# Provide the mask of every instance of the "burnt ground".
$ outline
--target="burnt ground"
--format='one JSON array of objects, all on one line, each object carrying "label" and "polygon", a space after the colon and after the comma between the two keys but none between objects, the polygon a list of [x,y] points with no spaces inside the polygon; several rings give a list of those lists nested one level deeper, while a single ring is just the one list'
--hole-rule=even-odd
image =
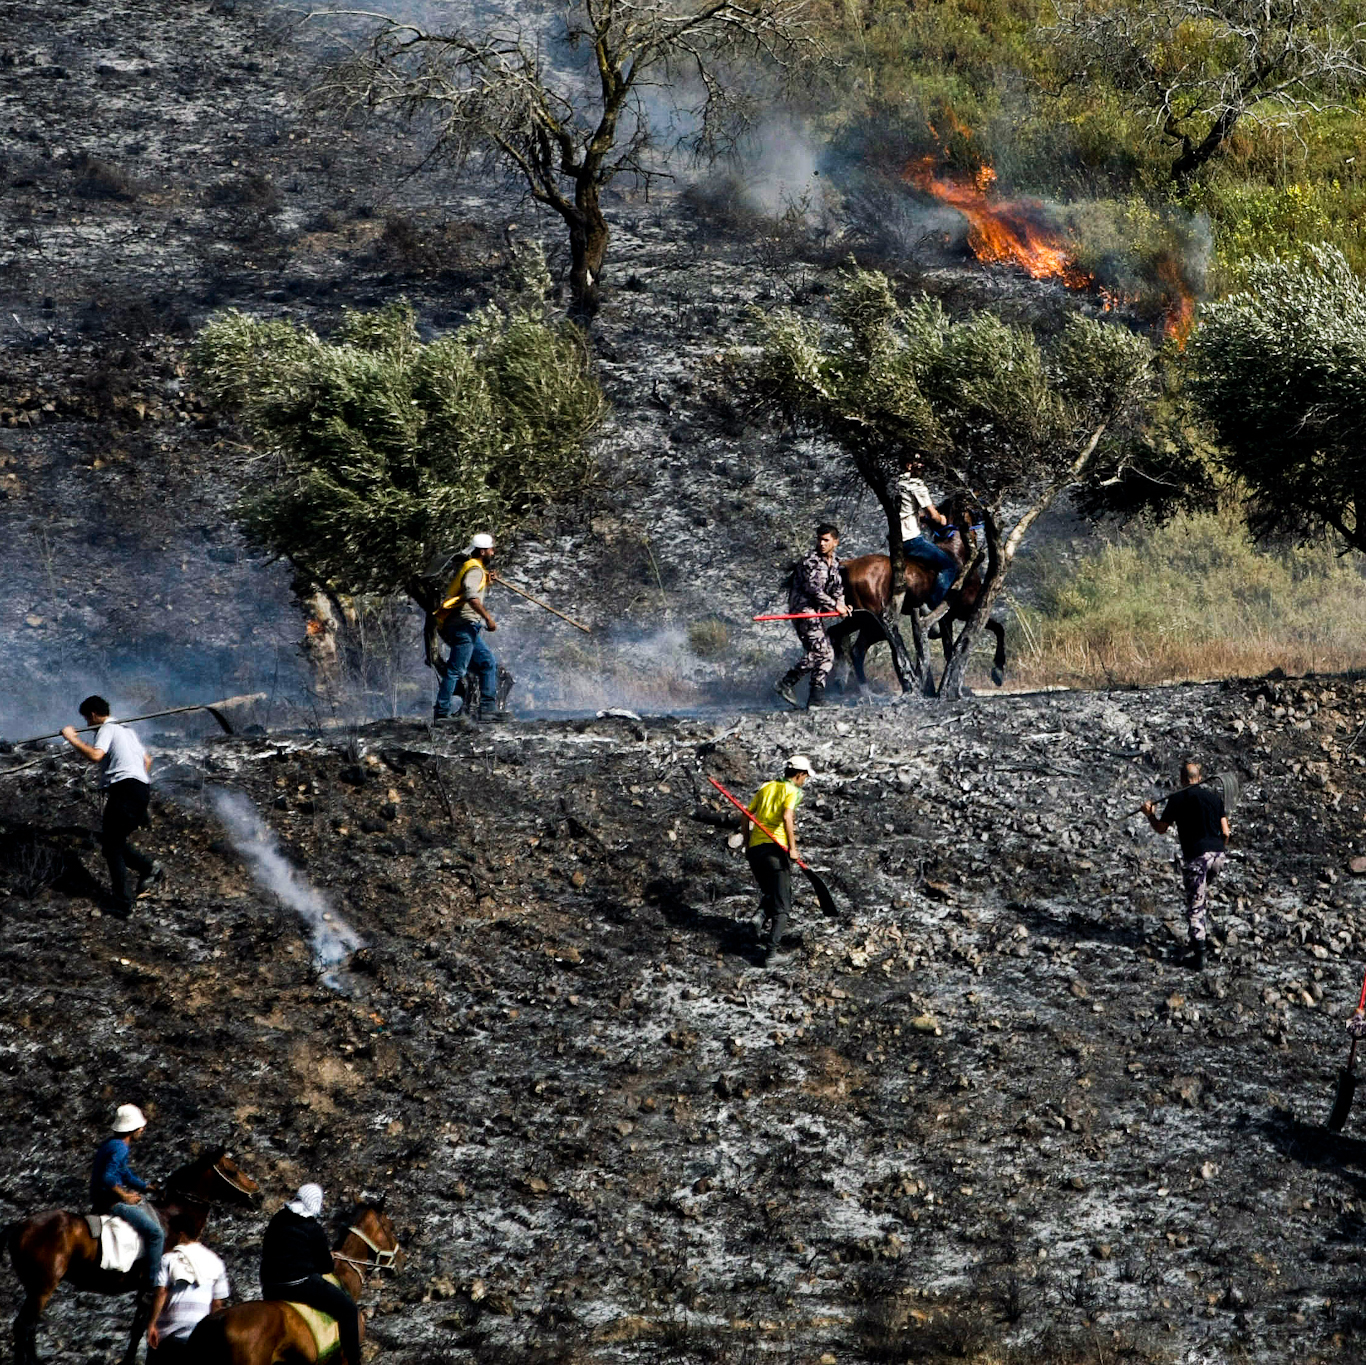
[{"label": "burnt ground", "polygon": [[[1361,970],[1360,888],[1348,869],[1361,844],[1366,682],[1325,678],[1095,695],[1056,693],[803,714],[534,722],[433,736],[417,724],[380,723],[339,738],[301,733],[163,745],[150,848],[172,869],[167,887],[125,923],[101,914],[87,877],[103,869],[85,831],[98,813],[85,773],[56,755],[0,783],[6,864],[0,1058],[5,1073],[0,1218],[83,1198],[86,1159],[113,1104],[133,1099],[153,1116],[141,1164],[164,1173],[198,1141],[225,1141],[277,1205],[304,1176],[341,1191],[385,1189],[409,1253],[405,1270],[373,1297],[371,1337],[395,1361],[570,1360],[1353,1360],[1362,1357],[1363,1110],[1337,1138],[1323,1130]],[[708,773],[746,794],[796,747],[818,767],[799,820],[807,855],[828,871],[841,914],[827,920],[802,894],[785,967],[757,969],[748,871],[708,822]],[[1201,977],[1178,963],[1173,844],[1124,816],[1189,751],[1243,776],[1233,859],[1213,902],[1221,955]],[[299,867],[366,941],[331,988],[319,978],[301,922],[254,884],[207,806],[216,786],[249,795]],[[43,1336],[55,1360],[108,1360],[124,1312],[62,1294]],[[213,1224],[240,1291],[252,1294],[260,1218],[238,1215]],[[0,1312],[16,1305],[6,1274]]]}]

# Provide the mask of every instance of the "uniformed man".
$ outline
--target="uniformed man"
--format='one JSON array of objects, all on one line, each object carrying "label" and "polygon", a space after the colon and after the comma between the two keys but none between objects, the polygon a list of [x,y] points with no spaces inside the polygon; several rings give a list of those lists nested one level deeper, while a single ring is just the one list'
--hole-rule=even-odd
[{"label": "uniformed man", "polygon": [[[838,527],[822,522],[816,529],[816,545],[795,568],[789,595],[789,611],[793,613],[833,612],[842,617],[851,614],[846,602],[837,552],[840,537]],[[800,661],[775,684],[775,692],[793,706],[799,705],[795,689],[803,676],[811,675],[807,706],[811,710],[823,706],[826,682],[835,662],[835,652],[826,632],[826,621],[813,615],[792,622],[805,651]]]}]

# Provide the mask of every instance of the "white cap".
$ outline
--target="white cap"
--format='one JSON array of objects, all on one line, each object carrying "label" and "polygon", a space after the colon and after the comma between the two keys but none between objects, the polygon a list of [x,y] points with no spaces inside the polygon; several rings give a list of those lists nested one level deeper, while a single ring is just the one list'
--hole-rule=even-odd
[{"label": "white cap", "polygon": [[474,534],[471,544],[473,549],[493,549],[495,543],[492,535],[485,532]]},{"label": "white cap", "polygon": [[130,1104],[125,1104],[118,1107],[112,1131],[116,1134],[123,1134],[136,1131],[146,1126],[146,1120],[142,1112],[137,1106]]},{"label": "white cap", "polygon": [[317,1218],[322,1211],[323,1203],[323,1189],[315,1183],[307,1183],[300,1186],[294,1199],[286,1205],[290,1210],[303,1217]]},{"label": "white cap", "polygon": [[811,774],[813,770],[810,761],[806,756],[799,754],[793,754],[786,761],[786,770],[804,772]]}]

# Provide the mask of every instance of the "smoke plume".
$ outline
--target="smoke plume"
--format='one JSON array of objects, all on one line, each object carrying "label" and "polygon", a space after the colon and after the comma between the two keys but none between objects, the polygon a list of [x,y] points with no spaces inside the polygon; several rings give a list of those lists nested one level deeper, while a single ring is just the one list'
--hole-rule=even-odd
[{"label": "smoke plume", "polygon": [[246,796],[240,793],[219,789],[212,793],[213,807],[234,847],[246,862],[258,884],[299,915],[311,930],[314,961],[321,969],[334,967],[362,944],[361,938],[329,905],[325,898],[283,855],[275,835]]}]

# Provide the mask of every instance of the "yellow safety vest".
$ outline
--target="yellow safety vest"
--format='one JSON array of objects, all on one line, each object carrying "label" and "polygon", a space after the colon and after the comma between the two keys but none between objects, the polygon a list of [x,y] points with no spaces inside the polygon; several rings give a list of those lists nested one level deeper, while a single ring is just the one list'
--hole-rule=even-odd
[{"label": "yellow safety vest", "polygon": [[462,605],[466,599],[461,587],[462,582],[471,569],[479,570],[482,576],[478,590],[472,595],[482,597],[490,583],[490,576],[482,560],[472,557],[464,563],[448,585],[440,605],[433,614],[439,624],[444,624],[448,617]]}]

